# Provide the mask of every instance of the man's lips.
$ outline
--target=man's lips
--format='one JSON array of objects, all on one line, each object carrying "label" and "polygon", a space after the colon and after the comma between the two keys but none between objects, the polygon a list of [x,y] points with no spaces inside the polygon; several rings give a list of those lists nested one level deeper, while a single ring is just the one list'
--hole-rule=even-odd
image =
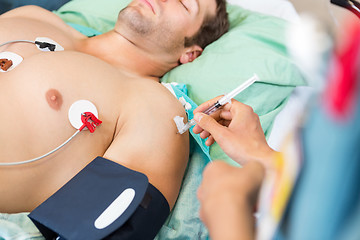
[{"label": "man's lips", "polygon": [[154,14],[155,14],[154,8],[153,7],[151,3],[147,0],[143,0],[151,9]]}]

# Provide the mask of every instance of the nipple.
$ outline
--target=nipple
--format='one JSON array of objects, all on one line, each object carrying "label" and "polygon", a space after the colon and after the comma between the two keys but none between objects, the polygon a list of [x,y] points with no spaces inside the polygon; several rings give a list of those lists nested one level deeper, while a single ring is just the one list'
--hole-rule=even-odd
[{"label": "nipple", "polygon": [[55,110],[58,111],[60,110],[63,102],[62,97],[60,93],[60,92],[55,89],[51,89],[46,92],[46,99],[50,107]]}]

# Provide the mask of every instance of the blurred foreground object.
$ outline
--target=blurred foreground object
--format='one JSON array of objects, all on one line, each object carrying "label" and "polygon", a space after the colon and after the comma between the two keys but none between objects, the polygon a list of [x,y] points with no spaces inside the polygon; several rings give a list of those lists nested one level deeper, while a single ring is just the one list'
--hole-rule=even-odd
[{"label": "blurred foreground object", "polygon": [[331,4],[332,3],[341,7],[343,7],[354,13],[354,14],[360,18],[360,3],[354,0],[331,0]]}]

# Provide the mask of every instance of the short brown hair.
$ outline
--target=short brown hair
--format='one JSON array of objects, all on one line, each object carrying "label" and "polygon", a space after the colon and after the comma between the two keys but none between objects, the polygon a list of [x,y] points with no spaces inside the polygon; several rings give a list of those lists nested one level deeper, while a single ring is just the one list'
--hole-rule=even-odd
[{"label": "short brown hair", "polygon": [[193,45],[198,45],[204,49],[205,47],[219,38],[228,31],[229,25],[228,15],[226,9],[226,0],[216,0],[217,7],[215,16],[211,17],[208,16],[204,21],[198,32],[191,37],[185,37],[185,48]]}]

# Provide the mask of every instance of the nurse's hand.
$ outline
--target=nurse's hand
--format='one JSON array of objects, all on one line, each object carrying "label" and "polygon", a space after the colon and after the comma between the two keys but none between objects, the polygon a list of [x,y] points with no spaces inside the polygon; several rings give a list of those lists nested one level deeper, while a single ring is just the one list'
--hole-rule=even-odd
[{"label": "nurse's hand", "polygon": [[201,113],[203,111],[214,104],[214,103],[223,96],[219,96],[202,104],[194,110],[194,118],[198,124],[193,128],[193,132],[200,135],[200,137],[204,139],[208,137],[206,145],[210,146],[216,141],[227,155],[232,159],[242,165],[243,164],[249,161],[256,160],[261,162],[268,167],[275,151],[269,147],[265,138],[258,116],[251,107],[233,99],[231,104],[227,104],[218,111],[212,114],[211,116]]},{"label": "nurse's hand", "polygon": [[200,202],[200,218],[208,228],[211,239],[216,240],[238,240],[255,239],[255,225],[254,212],[257,202],[260,188],[265,175],[265,169],[262,164],[255,162],[249,162],[242,168],[232,166],[220,161],[216,161],[208,164],[203,173],[203,179],[198,191],[198,198]]}]

